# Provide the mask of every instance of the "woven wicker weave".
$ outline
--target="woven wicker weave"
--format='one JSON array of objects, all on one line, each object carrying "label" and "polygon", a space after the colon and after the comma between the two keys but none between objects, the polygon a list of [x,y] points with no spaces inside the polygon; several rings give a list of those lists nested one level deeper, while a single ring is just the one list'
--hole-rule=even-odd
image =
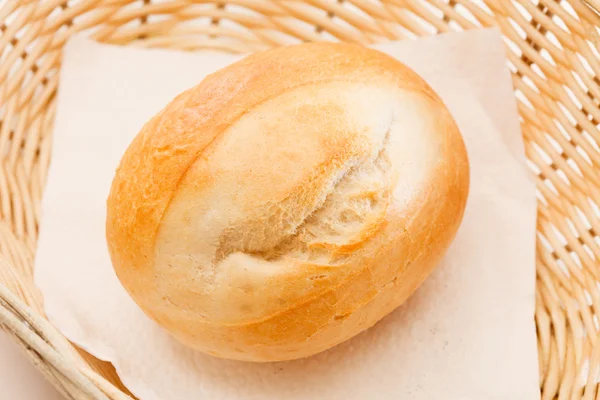
[{"label": "woven wicker weave", "polygon": [[32,282],[32,269],[40,212],[40,198],[51,157],[51,135],[62,45],[72,33],[83,31],[101,42],[191,50],[210,48],[233,52],[248,52],[300,41],[341,40],[365,44],[488,26],[499,26],[506,39],[508,61],[513,77],[529,164],[538,182],[537,300],[536,313],[540,367],[540,386],[544,399],[600,399],[600,202],[600,12],[600,0],[309,0],[302,1],[236,0],[225,1],[75,0],[10,0],[0,3],[0,324],[20,343],[31,360],[50,381],[70,399],[129,399],[111,366],[76,349],[47,322],[42,311],[41,299]]}]

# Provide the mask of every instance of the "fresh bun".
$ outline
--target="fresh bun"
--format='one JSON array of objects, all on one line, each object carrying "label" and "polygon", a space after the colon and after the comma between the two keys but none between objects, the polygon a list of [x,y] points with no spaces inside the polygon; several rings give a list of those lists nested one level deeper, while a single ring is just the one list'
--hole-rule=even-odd
[{"label": "fresh bun", "polygon": [[113,265],[121,282],[143,311],[186,345],[218,357],[254,361],[293,360],[321,352],[366,330],[405,301],[431,272],[453,240],[463,216],[469,185],[469,166],[463,140],[447,108],[427,84],[409,68],[383,53],[355,45],[314,43],[285,47],[252,55],[207,77],[199,84],[178,96],[144,126],[124,155],[113,182],[107,205],[107,239]]}]

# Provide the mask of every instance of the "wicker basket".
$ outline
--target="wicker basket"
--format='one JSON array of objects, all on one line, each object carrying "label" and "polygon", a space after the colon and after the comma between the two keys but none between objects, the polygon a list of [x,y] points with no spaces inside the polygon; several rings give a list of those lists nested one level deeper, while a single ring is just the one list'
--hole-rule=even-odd
[{"label": "wicker basket", "polygon": [[508,62],[513,78],[529,164],[538,182],[537,300],[536,313],[540,367],[540,386],[544,399],[600,399],[600,345],[600,129],[600,0],[297,0],[162,1],[138,0],[7,0],[0,9],[0,119],[0,324],[19,342],[33,363],[69,399],[130,399],[111,366],[76,349],[47,322],[42,311],[41,298],[33,284],[32,269],[40,211],[40,199],[50,161],[51,137],[61,49],[69,35],[83,30],[100,42],[192,50],[210,48],[233,52],[248,52],[300,41],[341,40],[366,44],[486,26],[499,26],[506,38]]}]

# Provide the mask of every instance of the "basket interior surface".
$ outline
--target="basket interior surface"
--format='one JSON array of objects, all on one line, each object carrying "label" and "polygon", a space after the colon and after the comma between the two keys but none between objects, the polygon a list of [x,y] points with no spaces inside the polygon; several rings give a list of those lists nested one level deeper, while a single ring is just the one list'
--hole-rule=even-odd
[{"label": "basket interior surface", "polygon": [[62,47],[70,35],[81,32],[103,43],[188,50],[212,49],[244,53],[305,41],[337,40],[367,44],[491,26],[499,26],[505,38],[507,62],[512,74],[529,165],[537,183],[538,207],[536,313],[542,399],[600,398],[600,321],[600,51],[600,2],[596,0],[237,0],[222,1],[92,0],[10,0],[0,3],[0,323],[13,335],[40,370],[69,398],[128,398],[110,365],[101,362],[74,348],[46,322],[32,276],[38,226],[41,216],[40,201],[51,157],[52,127]]}]

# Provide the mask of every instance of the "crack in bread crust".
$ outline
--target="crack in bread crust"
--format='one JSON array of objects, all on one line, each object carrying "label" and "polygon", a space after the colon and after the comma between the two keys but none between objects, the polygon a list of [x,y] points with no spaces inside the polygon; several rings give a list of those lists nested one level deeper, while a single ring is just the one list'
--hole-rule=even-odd
[{"label": "crack in bread crust", "polygon": [[[329,265],[338,265],[344,262],[344,254],[351,250],[355,250],[360,243],[376,232],[384,218],[390,194],[390,162],[387,148],[393,119],[387,129],[382,143],[375,157],[358,163],[354,160],[350,160],[328,190],[322,201],[318,202],[299,224],[294,227],[291,233],[269,248],[258,251],[253,251],[242,246],[230,246],[230,235],[238,230],[234,227],[228,229],[221,235],[213,264],[216,265],[232,253],[240,252],[269,261],[276,261],[288,256],[303,261]],[[360,235],[343,238],[342,228],[352,231],[358,231]],[[359,190],[349,188],[356,185],[361,186]]]},{"label": "crack in bread crust", "polygon": [[[332,79],[323,79],[300,83],[301,84],[293,84],[285,88],[283,88],[260,100],[245,109],[229,121],[229,127],[234,125],[245,116],[249,114],[252,110],[289,92],[295,90],[310,86],[329,84],[368,84],[369,82],[365,80],[358,79],[338,78]],[[177,180],[174,187],[156,224],[152,235],[153,241],[153,247],[155,246],[159,231],[165,217],[175,198],[179,188],[186,175],[192,167],[202,156],[206,150],[221,138],[227,129],[225,129],[216,135],[200,149],[198,149],[196,156],[189,161]],[[163,152],[168,153],[168,151]]]}]

